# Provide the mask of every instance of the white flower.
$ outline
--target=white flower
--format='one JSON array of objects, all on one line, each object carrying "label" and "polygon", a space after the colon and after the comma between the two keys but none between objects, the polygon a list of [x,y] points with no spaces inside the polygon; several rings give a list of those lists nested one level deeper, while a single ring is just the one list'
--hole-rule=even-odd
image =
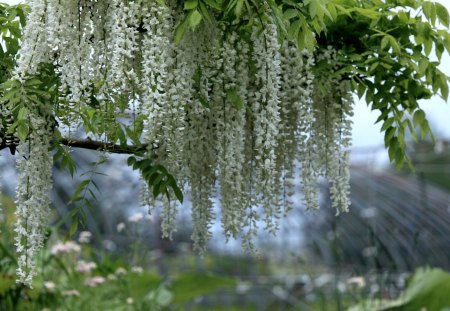
[{"label": "white flower", "polygon": [[62,296],[70,297],[73,296],[80,296],[80,292],[78,290],[74,289],[72,290],[70,290],[62,291]]},{"label": "white flower", "polygon": [[77,272],[82,273],[88,273],[92,270],[97,268],[97,267],[96,263],[92,262],[87,262],[80,260],[82,261],[78,261],[76,266],[75,269]]},{"label": "white flower", "polygon": [[44,287],[48,290],[52,290],[56,288],[56,284],[54,282],[48,281],[43,283]]},{"label": "white flower", "polygon": [[137,223],[143,219],[144,219],[144,217],[143,213],[136,213],[134,214],[128,218],[128,221],[132,223]]},{"label": "white flower", "polygon": [[72,241],[68,241],[66,242],[59,242],[52,247],[51,249],[51,253],[52,255],[56,255],[62,253],[78,253],[81,251],[81,247],[76,242]]},{"label": "white flower", "polygon": [[350,285],[355,285],[359,288],[364,288],[366,284],[365,279],[366,278],[359,276],[355,277],[352,277],[347,280],[347,284]]},{"label": "white flower", "polygon": [[84,285],[88,287],[95,287],[104,283],[105,283],[106,279],[103,277],[99,276],[95,276],[90,278],[89,278],[85,280]]},{"label": "white flower", "polygon": [[115,274],[118,275],[126,275],[127,273],[126,269],[122,268],[124,267],[120,267],[116,269]]},{"label": "white flower", "polygon": [[81,231],[78,240],[78,242],[82,244],[86,244],[90,243],[92,236],[91,232],[87,231]]},{"label": "white flower", "polygon": [[131,269],[132,272],[140,274],[144,272],[142,271],[144,271],[142,267],[138,266],[133,266]]},{"label": "white flower", "polygon": [[118,224],[117,225],[116,229],[118,233],[122,232],[126,227],[125,223],[122,222]]}]

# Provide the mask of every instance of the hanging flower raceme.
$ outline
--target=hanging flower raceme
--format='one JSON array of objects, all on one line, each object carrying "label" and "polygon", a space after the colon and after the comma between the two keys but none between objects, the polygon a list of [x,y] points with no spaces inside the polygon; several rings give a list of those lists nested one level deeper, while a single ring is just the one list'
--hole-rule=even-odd
[{"label": "hanging flower raceme", "polygon": [[302,172],[302,181],[304,200],[309,209],[318,207],[318,197],[319,187],[314,166],[317,161],[316,153],[313,145],[308,143],[311,136],[312,127],[314,123],[313,107],[314,75],[311,70],[314,64],[314,58],[313,54],[305,50],[301,51],[293,44],[285,41],[281,49],[282,61],[282,76],[280,96],[280,114],[281,120],[280,133],[278,137],[277,162],[277,171],[281,172],[281,176],[283,193],[283,204],[285,213],[292,208],[292,203],[289,196],[293,189],[291,179],[295,177],[296,173],[296,160],[301,164]]},{"label": "hanging flower raceme", "polygon": [[[228,20],[214,19],[213,13],[208,23],[192,26],[196,31],[187,31],[181,38],[177,26],[184,22],[185,13],[178,1],[97,1],[91,0],[73,1],[63,7],[58,0],[34,1],[26,30],[17,76],[22,77],[36,73],[42,63],[52,63],[58,76],[59,104],[55,109],[60,125],[95,135],[106,143],[145,143],[147,147],[144,157],[155,167],[165,167],[191,197],[193,226],[192,238],[196,249],[203,251],[211,237],[210,229],[216,210],[213,202],[216,196],[224,233],[227,238],[242,238],[244,247],[252,249],[252,240],[262,225],[271,233],[277,232],[279,218],[293,206],[290,196],[297,186],[292,182],[300,168],[305,203],[311,209],[319,206],[319,184],[324,176],[330,181],[332,205],[341,212],[348,208],[348,154],[350,132],[351,100],[347,83],[332,75],[313,74],[312,69],[316,62],[327,62],[330,71],[336,63],[336,51],[328,50],[325,54],[302,51],[287,41],[280,45],[278,29],[269,14],[262,14],[246,28]],[[32,214],[36,233],[43,224],[45,209],[30,210],[29,200],[37,204],[35,197],[44,203],[43,186],[32,186],[35,181],[25,170],[45,170],[35,167],[35,144],[29,147],[23,142],[21,149],[28,159],[17,161],[21,171],[18,201],[18,245],[20,254],[35,255],[39,247],[24,243],[26,216]],[[176,228],[177,202],[173,201],[175,190],[167,189],[165,198],[160,202],[163,236],[171,237]],[[49,145],[39,133],[32,131],[29,140],[40,141],[42,146]],[[29,282],[30,273],[21,270],[22,280]],[[35,129],[43,128],[34,116]],[[150,175],[151,169],[144,170],[143,175]],[[152,210],[156,203],[147,201]],[[28,256],[21,261],[28,265]]]},{"label": "hanging flower raceme", "polygon": [[[314,123],[312,127],[312,134],[308,143],[312,145],[318,157],[315,163],[317,172],[330,181],[330,190],[332,206],[339,212],[347,211],[350,203],[348,199],[349,191],[349,149],[351,145],[351,123],[350,118],[353,114],[352,107],[352,99],[349,91],[350,87],[348,81],[343,81],[340,76],[325,74],[316,78],[316,83],[319,84],[314,90],[313,103]],[[337,52],[330,47],[325,52],[317,56],[317,61],[325,62],[330,65],[331,69],[336,71]]]},{"label": "hanging flower raceme", "polygon": [[21,142],[18,149],[20,156],[17,160],[17,167],[19,175],[16,203],[16,222],[14,231],[16,232],[15,243],[18,256],[17,281],[26,285],[31,286],[33,277],[37,273],[35,265],[35,261],[44,244],[48,222],[50,214],[50,205],[49,192],[52,187],[52,172],[53,158],[49,153],[51,130],[49,120],[35,112],[29,111],[29,122],[30,130],[29,135],[26,140]]}]

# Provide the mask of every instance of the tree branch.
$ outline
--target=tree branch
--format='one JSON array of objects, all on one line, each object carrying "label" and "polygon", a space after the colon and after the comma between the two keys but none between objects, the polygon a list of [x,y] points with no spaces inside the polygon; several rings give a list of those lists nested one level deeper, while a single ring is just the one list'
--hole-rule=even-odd
[{"label": "tree branch", "polygon": [[[57,143],[67,146],[77,148],[100,151],[104,151],[117,154],[134,154],[140,151],[145,151],[147,148],[147,144],[135,145],[120,145],[111,143],[107,143],[100,141],[95,141],[88,138],[88,139],[61,138]],[[10,148],[10,150],[15,150],[17,146],[15,143],[11,144],[7,144],[4,140],[0,146],[0,151],[6,148]]]},{"label": "tree branch", "polygon": [[147,149],[147,144],[137,145],[120,145],[111,143],[107,143],[100,141],[95,141],[88,138],[83,140],[77,139],[73,139],[63,138],[59,140],[60,144],[71,147],[92,150],[100,151],[104,151],[117,154],[134,154],[139,151],[143,151]]}]

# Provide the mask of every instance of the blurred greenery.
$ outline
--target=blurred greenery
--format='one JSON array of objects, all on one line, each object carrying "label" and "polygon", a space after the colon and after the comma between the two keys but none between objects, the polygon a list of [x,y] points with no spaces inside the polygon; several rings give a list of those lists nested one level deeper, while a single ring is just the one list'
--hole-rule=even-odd
[{"label": "blurred greenery", "polygon": [[[135,241],[122,248],[120,254],[105,251],[99,244],[102,237],[92,234],[89,241],[81,241],[82,232],[78,232],[70,238],[67,230],[54,227],[49,230],[45,248],[38,261],[40,274],[35,278],[33,289],[15,283],[15,261],[13,229],[9,227],[14,219],[14,205],[11,199],[3,197],[3,219],[0,224],[0,310],[37,311],[47,310],[76,311],[82,310],[153,311],[187,310],[194,311],[206,310],[291,311],[423,311],[442,311],[449,305],[450,275],[441,269],[420,268],[409,280],[403,293],[399,294],[401,287],[391,292],[393,282],[400,282],[401,275],[377,275],[370,271],[360,271],[356,274],[338,270],[330,270],[326,265],[300,257],[289,261],[267,257],[256,258],[250,255],[208,253],[202,258],[188,250],[171,254],[160,253],[156,250],[144,252],[149,246],[142,242],[143,231],[138,229],[139,223],[127,223],[127,229],[120,234],[128,235],[127,241]],[[136,249],[141,250],[142,255],[136,256]],[[156,258],[149,258],[150,254]]]},{"label": "blurred greenery", "polygon": [[391,300],[368,300],[354,307],[349,309],[349,311],[420,311],[424,310],[429,311],[448,311],[450,308],[450,274],[440,269],[434,268],[419,268],[409,281],[406,289],[397,299]]}]

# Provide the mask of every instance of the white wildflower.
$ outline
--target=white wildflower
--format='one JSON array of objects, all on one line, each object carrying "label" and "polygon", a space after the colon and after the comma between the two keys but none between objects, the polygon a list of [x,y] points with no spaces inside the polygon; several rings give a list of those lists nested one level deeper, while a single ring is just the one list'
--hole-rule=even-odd
[{"label": "white wildflower", "polygon": [[143,268],[139,266],[133,266],[131,269],[131,271],[135,273],[140,274],[144,272]]},{"label": "white wildflower", "polygon": [[81,246],[75,242],[73,241],[68,241],[66,242],[59,242],[52,247],[51,250],[51,254],[54,255],[60,254],[75,253],[79,253],[81,250]]},{"label": "white wildflower", "polygon": [[95,277],[88,278],[85,280],[84,285],[88,287],[97,287],[97,286],[102,284],[106,282],[106,279],[104,277],[98,276],[93,276]]},{"label": "white wildflower", "polygon": [[78,242],[82,244],[86,244],[90,243],[92,237],[92,233],[88,231],[81,231],[78,240]]},{"label": "white wildflower", "polygon": [[117,225],[116,229],[118,233],[121,233],[124,229],[125,231],[126,225],[126,224],[122,222],[118,224]]},{"label": "white wildflower", "polygon": [[69,297],[71,297],[76,296],[76,297],[80,296],[80,292],[78,290],[74,289],[70,290],[63,291],[61,292],[62,296]]},{"label": "white wildflower", "polygon": [[[139,212],[134,214],[128,218],[128,221],[132,223],[137,223],[144,219],[144,214]],[[118,231],[119,231],[119,226],[117,227]]]},{"label": "white wildflower", "polygon": [[80,273],[90,273],[91,271],[92,270],[97,268],[97,264],[93,262],[86,262],[82,260],[81,260],[76,263],[75,271],[76,271]]},{"label": "white wildflower", "polygon": [[48,290],[52,290],[56,288],[56,284],[55,283],[50,281],[45,281],[47,282],[43,282],[44,288]]}]

